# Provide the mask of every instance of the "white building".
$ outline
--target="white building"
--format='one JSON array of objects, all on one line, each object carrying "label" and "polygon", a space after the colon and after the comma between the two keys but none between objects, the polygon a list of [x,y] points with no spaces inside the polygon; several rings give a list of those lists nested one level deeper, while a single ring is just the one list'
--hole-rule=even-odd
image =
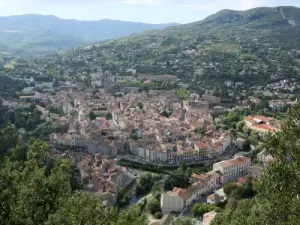
[{"label": "white building", "polygon": [[195,201],[196,201],[204,194],[208,192],[208,190],[206,186],[201,182],[196,182],[194,183],[188,187],[186,193],[187,191],[186,203],[185,201],[186,206],[192,205],[191,204]]},{"label": "white building", "polygon": [[237,178],[241,177],[247,174],[251,165],[251,161],[250,158],[243,156],[239,157],[237,157],[233,159],[219,162],[213,164],[213,171],[220,171],[223,175],[222,174],[221,184],[226,184],[232,181]]},{"label": "white building", "polygon": [[161,208],[163,213],[177,212],[181,212],[184,208],[185,206],[185,202],[186,196],[187,194],[185,190],[180,188],[175,188],[170,192],[169,192],[162,194],[161,199]]},{"label": "white building", "polygon": [[70,114],[73,110],[73,106],[70,104],[67,104],[63,105],[63,112],[66,114]]}]

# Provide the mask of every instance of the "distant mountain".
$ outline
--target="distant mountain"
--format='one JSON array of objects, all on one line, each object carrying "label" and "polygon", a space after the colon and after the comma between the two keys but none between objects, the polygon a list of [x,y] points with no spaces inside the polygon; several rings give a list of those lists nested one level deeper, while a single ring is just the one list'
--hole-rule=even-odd
[{"label": "distant mountain", "polygon": [[132,22],[128,22],[112,20],[86,21],[82,21],[66,19],[61,19],[53,16],[31,15],[18,16],[0,17],[0,52],[17,53],[30,53],[39,54],[54,53],[62,51],[81,45],[95,42],[99,42],[108,39],[113,39],[122,37],[148,30],[162,29],[176,24],[149,24]]},{"label": "distant mountain", "polygon": [[[109,71],[113,74],[127,74],[128,69],[136,69],[137,73],[150,74],[166,74],[175,75],[184,82],[190,84],[194,90],[202,90],[207,87],[213,89],[218,85],[224,85],[225,81],[243,82],[248,85],[264,85],[269,82],[290,77],[300,80],[300,9],[295,7],[278,7],[274,8],[257,8],[245,11],[223,10],[199,22],[169,27],[163,30],[149,31],[114,40],[111,40],[74,49],[62,55],[49,56],[36,60],[36,64],[31,65],[31,71],[39,71],[44,74],[44,67],[71,79],[78,74],[88,73],[96,70],[101,66],[104,71]],[[15,70],[15,75],[23,72]]]}]

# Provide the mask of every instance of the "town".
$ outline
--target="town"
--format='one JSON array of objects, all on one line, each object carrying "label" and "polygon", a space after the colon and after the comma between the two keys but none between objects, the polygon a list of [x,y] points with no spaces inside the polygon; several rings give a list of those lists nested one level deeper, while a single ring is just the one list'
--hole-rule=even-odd
[{"label": "town", "polygon": [[[80,174],[80,178],[87,192],[99,199],[103,207],[112,207],[116,205],[123,207],[136,204],[148,205],[152,202],[154,209],[150,209],[149,220],[151,224],[167,224],[176,216],[194,215],[194,220],[200,224],[209,225],[217,213],[217,206],[227,201],[228,195],[227,187],[233,183],[239,186],[259,180],[263,169],[275,159],[263,149],[260,144],[265,134],[279,132],[281,127],[280,113],[296,104],[296,100],[287,97],[272,99],[252,92],[246,97],[247,91],[242,91],[233,105],[224,104],[221,97],[211,94],[209,90],[202,94],[187,90],[175,76],[163,75],[111,76],[99,73],[92,76],[89,86],[45,78],[15,79],[18,81],[27,82],[29,87],[23,88],[18,100],[2,99],[2,105],[13,110],[27,110],[33,106],[38,117],[38,123],[31,127],[26,123],[17,127],[20,134],[28,132],[47,141],[53,154],[64,157],[71,157]],[[174,88],[161,88],[157,90],[146,90],[134,84],[157,84]],[[242,83],[234,84],[228,81],[223,84],[229,88],[233,85],[242,88]],[[199,213],[199,204],[212,205]],[[148,187],[142,185],[147,178],[152,185]],[[182,178],[177,177],[173,174],[182,173]],[[179,173],[175,170],[184,167]]]}]

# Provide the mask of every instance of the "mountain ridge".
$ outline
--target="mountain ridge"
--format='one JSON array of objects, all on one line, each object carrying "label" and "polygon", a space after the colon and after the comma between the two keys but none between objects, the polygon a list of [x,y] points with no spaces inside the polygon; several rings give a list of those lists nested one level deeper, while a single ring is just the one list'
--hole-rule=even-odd
[{"label": "mountain ridge", "polygon": [[[300,27],[297,23],[291,24],[290,20],[298,21],[300,17],[300,9],[293,7],[278,7],[274,8],[257,8],[240,12],[224,10],[212,15],[201,21],[187,24],[169,27],[162,30],[148,31],[121,38],[88,45],[73,49],[63,54],[38,58],[28,69],[34,73],[47,74],[48,69],[53,72],[49,76],[59,74],[67,79],[81,80],[84,73],[87,80],[91,71],[97,72],[98,68],[111,74],[130,75],[127,71],[133,69],[142,74],[168,74],[177,76],[181,81],[191,85],[192,89],[199,90],[204,87],[210,87],[214,89],[215,85],[222,85],[226,81],[243,82],[249,85],[264,85],[275,80],[289,78],[298,79],[300,72]],[[15,75],[23,72],[15,70]]]},{"label": "mountain ridge", "polygon": [[0,46],[0,52],[6,52],[16,54],[28,53],[37,54],[44,54],[61,52],[78,46],[96,42],[100,42],[109,39],[114,39],[149,30],[162,29],[169,26],[173,26],[176,24],[149,24],[137,22],[124,21],[104,19],[105,20],[83,21],[72,19],[62,19],[55,16],[47,15],[27,14],[25,15],[10,16],[4,17],[0,17],[0,40],[2,43]]}]

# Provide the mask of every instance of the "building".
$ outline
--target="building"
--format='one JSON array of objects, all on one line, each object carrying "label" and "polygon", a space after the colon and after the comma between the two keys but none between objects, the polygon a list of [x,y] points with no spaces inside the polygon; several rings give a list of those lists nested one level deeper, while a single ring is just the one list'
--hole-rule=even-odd
[{"label": "building", "polygon": [[247,174],[251,165],[251,159],[247,157],[244,156],[240,157],[236,157],[236,158],[216,163],[213,164],[213,171],[219,171],[222,175],[221,184],[223,185],[228,183],[234,180]]},{"label": "building", "polygon": [[244,118],[244,122],[247,127],[252,130],[256,130],[256,131],[265,133],[270,132],[276,132],[280,131],[280,127],[281,125],[280,121],[273,118],[271,118],[263,116],[257,115],[259,116],[247,116]]},{"label": "building", "polygon": [[209,172],[205,174],[197,175],[199,174],[192,174],[192,182],[201,182],[204,186],[205,189],[209,192],[214,190],[221,185],[221,176],[219,173],[212,171]]},{"label": "building", "polygon": [[207,203],[210,204],[218,204],[222,202],[223,202],[223,198],[217,194],[211,194],[213,195],[209,195],[207,198]]},{"label": "building", "polygon": [[176,187],[170,192],[169,192],[162,194],[161,199],[161,208],[163,213],[177,212],[181,212],[184,209],[185,205],[186,196],[187,196],[186,190],[180,188],[176,188]]},{"label": "building", "polygon": [[188,206],[200,199],[204,194],[208,192],[208,190],[204,183],[203,183],[199,181],[194,183],[186,189],[187,195],[185,204]]},{"label": "building", "polygon": [[64,104],[63,107],[63,112],[66,114],[70,114],[73,110],[73,106],[69,103],[68,104]]}]

